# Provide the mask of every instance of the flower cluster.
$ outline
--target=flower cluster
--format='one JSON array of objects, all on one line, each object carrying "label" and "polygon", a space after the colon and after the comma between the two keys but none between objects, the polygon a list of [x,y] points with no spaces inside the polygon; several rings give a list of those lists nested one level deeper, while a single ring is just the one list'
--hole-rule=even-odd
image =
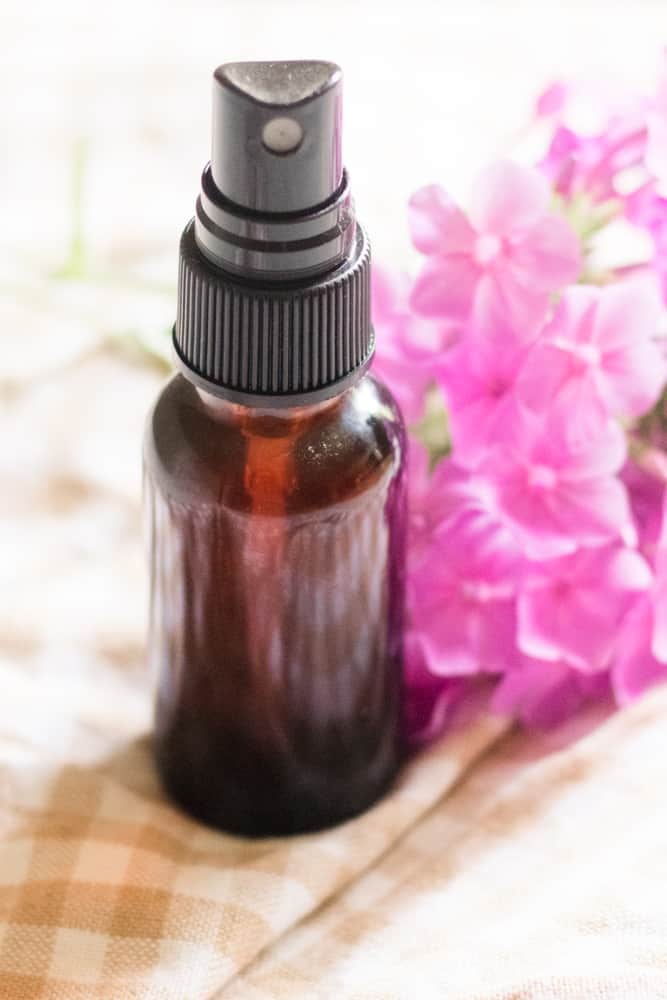
[{"label": "flower cluster", "polygon": [[[588,698],[612,692],[621,704],[667,674],[667,456],[663,390],[667,369],[661,338],[667,298],[667,81],[651,99],[599,102],[600,124],[593,134],[578,133],[570,121],[579,90],[555,83],[538,101],[537,116],[551,133],[547,151],[536,168],[505,161],[493,165],[476,179],[466,213],[437,185],[416,192],[408,207],[412,239],[425,262],[414,281],[375,270],[372,307],[379,345],[374,369],[392,386],[411,428],[409,471],[411,501],[408,591],[407,671],[410,727],[415,740],[437,733],[451,705],[481,673],[495,676],[495,708],[537,725],[553,725]],[[622,219],[648,236],[649,258],[613,270],[595,271],[595,254],[607,227]]]}]

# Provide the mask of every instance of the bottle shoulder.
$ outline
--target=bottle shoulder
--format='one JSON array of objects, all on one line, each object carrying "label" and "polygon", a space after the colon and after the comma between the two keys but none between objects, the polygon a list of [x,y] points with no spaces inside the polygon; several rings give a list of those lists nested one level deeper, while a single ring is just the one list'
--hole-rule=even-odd
[{"label": "bottle shoulder", "polygon": [[213,504],[265,514],[292,513],[344,503],[377,488],[385,488],[401,471],[405,449],[405,432],[400,412],[387,387],[368,373],[355,385],[329,403],[287,411],[269,411],[216,403],[201,393],[182,375],[175,375],[162,390],[148,418],[145,443],[145,464],[153,486],[174,500],[189,504]]}]

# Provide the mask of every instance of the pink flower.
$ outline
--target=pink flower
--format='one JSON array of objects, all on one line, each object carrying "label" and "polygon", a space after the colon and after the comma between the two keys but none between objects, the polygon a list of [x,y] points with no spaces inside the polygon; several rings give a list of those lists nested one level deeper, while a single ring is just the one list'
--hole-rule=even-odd
[{"label": "pink flower", "polygon": [[633,93],[621,82],[615,83],[608,79],[556,79],[539,95],[535,105],[536,117],[549,118],[582,136],[591,137],[601,134],[615,122],[639,117],[645,107],[646,101]]},{"label": "pink flower", "polygon": [[626,199],[625,206],[626,215],[631,222],[647,231],[653,244],[653,257],[646,266],[649,274],[653,274],[661,289],[663,301],[667,303],[667,198],[658,194],[654,184],[649,183],[636,191]]},{"label": "pink flower", "polygon": [[519,377],[517,391],[522,401],[536,410],[544,410],[556,401],[569,411],[570,439],[592,437],[600,432],[609,416],[637,417],[650,408],[659,396],[665,377],[665,361],[655,339],[660,325],[661,306],[653,287],[644,282],[626,281],[600,289],[580,286],[568,289],[563,295],[555,314],[530,353]]},{"label": "pink flower", "polygon": [[580,267],[580,250],[577,238],[565,220],[548,211],[549,195],[547,185],[537,172],[508,162],[500,162],[479,175],[474,185],[469,220],[440,187],[430,186],[416,193],[410,201],[410,219],[413,241],[418,250],[427,256],[427,263],[413,290],[411,301],[415,309],[424,315],[445,317],[462,326],[469,320],[481,295],[490,294],[501,304],[518,328],[530,327],[542,318],[547,307],[550,293],[577,277]]},{"label": "pink flower", "polygon": [[[667,468],[663,478],[659,478],[634,461],[628,461],[622,470],[621,478],[627,489],[634,522],[637,529],[639,550],[653,564],[660,535],[662,519],[662,503],[667,477]],[[658,452],[657,457],[664,461],[665,455]]]},{"label": "pink flower", "polygon": [[646,102],[622,89],[594,81],[573,83],[560,80],[553,83],[540,96],[536,105],[537,117],[553,119],[554,130],[549,148],[539,167],[559,194],[568,199],[583,195],[597,203],[620,197],[618,182],[623,171],[642,164],[646,145]]},{"label": "pink flower", "polygon": [[667,226],[667,197],[662,196],[657,190],[654,182],[650,181],[638,188],[629,195],[625,203],[625,214],[631,222],[646,229],[653,235],[661,234]]},{"label": "pink flower", "polygon": [[502,671],[515,655],[515,606],[514,595],[520,556],[510,536],[481,510],[463,506],[460,514],[451,516],[434,536],[430,552],[410,574],[408,587],[410,621],[419,642],[426,666],[432,673],[445,676]]},{"label": "pink flower", "polygon": [[567,82],[562,80],[555,80],[545,88],[545,89],[538,97],[535,103],[535,113],[538,118],[548,117],[559,114],[565,107],[569,96],[570,88]]},{"label": "pink flower", "polygon": [[655,95],[646,97],[598,83],[576,84],[556,80],[543,92],[535,105],[538,118],[551,118],[556,126],[549,149],[539,166],[552,182],[556,191],[569,199],[583,193],[596,202],[625,197],[622,175],[630,168],[641,174],[655,178],[661,185],[667,185],[667,61],[662,79]]},{"label": "pink flower", "polygon": [[507,427],[504,440],[488,454],[479,467],[479,481],[486,492],[486,503],[489,509],[495,511],[513,533],[528,558],[537,560],[553,558],[571,553],[583,545],[597,545],[619,537],[629,544],[634,544],[636,535],[625,489],[615,474],[622,466],[625,456],[625,440],[619,426],[609,421],[597,437],[573,446],[568,410],[554,406],[546,417],[526,414]]},{"label": "pink flower", "polygon": [[463,500],[470,493],[466,472],[449,461],[440,461],[431,472],[428,450],[416,439],[410,436],[408,458],[409,530],[408,563],[410,567],[415,567],[431,549],[436,534],[454,517],[460,513]]},{"label": "pink flower", "polygon": [[604,546],[591,549],[582,549],[572,555],[539,564],[528,564],[517,600],[518,646],[528,656],[550,662],[561,662],[587,672],[596,672],[606,667],[611,659],[618,627],[637,594],[651,585],[652,574],[648,565],[639,553],[619,546]]},{"label": "pink flower", "polygon": [[529,727],[545,730],[559,725],[575,713],[588,699],[605,697],[609,690],[609,677],[606,671],[594,674],[585,674],[562,663],[554,663],[523,657],[517,667],[506,672],[497,685],[492,701],[492,710],[501,715],[517,717]]},{"label": "pink flower", "polygon": [[430,473],[428,452],[419,442],[411,437],[408,462],[409,520],[409,564],[415,569],[423,558],[438,547],[440,536],[447,535],[457,522],[466,522],[468,537],[485,538],[493,541],[496,550],[505,552],[508,568],[518,568],[521,562],[520,550],[511,533],[502,525],[489,505],[489,488],[487,482],[449,458],[440,461]]},{"label": "pink flower", "polygon": [[667,663],[667,490],[663,498],[662,513],[662,528],[656,549],[654,565],[655,571],[654,583],[651,593],[651,597],[653,609],[653,632],[651,646],[652,653],[661,663]]},{"label": "pink flower", "polygon": [[648,169],[659,181],[661,185],[667,185],[667,98],[663,114],[654,114],[649,117],[646,153],[646,164]]},{"label": "pink flower", "polygon": [[506,321],[497,316],[487,316],[485,321],[473,326],[459,345],[445,355],[436,370],[437,377],[446,398],[450,431],[457,462],[464,467],[474,467],[479,462],[494,440],[503,435],[507,426],[517,418],[516,410],[518,403],[514,388],[516,379],[527,353],[525,337],[520,337]]},{"label": "pink flower", "polygon": [[405,654],[405,672],[406,694],[404,712],[404,730],[409,743],[414,746],[419,746],[432,741],[441,734],[450,720],[454,710],[468,692],[470,685],[469,679],[459,677],[453,678],[436,675],[428,670],[417,634],[409,630],[404,638]]},{"label": "pink flower", "polygon": [[662,509],[662,526],[655,552],[653,586],[637,602],[626,618],[617,639],[612,672],[612,683],[617,700],[622,704],[632,700],[653,684],[667,678],[667,494],[663,490]]},{"label": "pink flower", "polygon": [[629,613],[617,638],[614,660],[611,672],[612,685],[616,701],[622,706],[634,700],[650,687],[667,679],[667,664],[656,657],[652,647],[652,640],[654,629],[654,606],[649,596],[642,599]]},{"label": "pink flower", "polygon": [[652,103],[648,115],[648,133],[646,151],[646,164],[648,169],[658,180],[661,186],[667,189],[667,56],[665,62],[665,68],[655,99]]},{"label": "pink flower", "polygon": [[415,314],[409,306],[410,282],[406,275],[392,273],[375,265],[372,272],[371,291],[372,317],[376,335],[376,348],[372,369],[388,385],[400,406],[407,423],[417,422],[422,417],[426,388],[432,380],[432,360],[451,340],[453,333],[445,322],[429,320]]},{"label": "pink flower", "polygon": [[556,128],[548,150],[539,167],[552,183],[555,191],[568,199],[584,193],[596,203],[619,197],[618,179],[621,172],[642,162],[646,140],[646,130],[642,119],[619,117],[611,120],[600,134],[589,136],[582,136],[562,125]]}]

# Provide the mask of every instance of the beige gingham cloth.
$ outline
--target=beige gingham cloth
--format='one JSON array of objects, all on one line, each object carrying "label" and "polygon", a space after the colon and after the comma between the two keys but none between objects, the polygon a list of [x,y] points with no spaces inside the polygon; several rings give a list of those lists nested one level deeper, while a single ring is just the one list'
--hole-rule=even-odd
[{"label": "beige gingham cloth", "polygon": [[[434,804],[498,731],[498,724],[484,723],[427,755],[405,775],[397,791],[369,814],[336,830],[315,836],[252,842],[209,831],[163,802],[156,785],[146,739],[122,749],[123,761],[93,767],[24,759],[6,744],[2,770],[2,841],[0,857],[0,998],[104,999],[197,1000],[221,991],[260,954],[374,865]],[[340,995],[332,984],[331,997]]]},{"label": "beige gingham cloth", "polygon": [[[329,832],[290,839],[246,841],[207,830],[168,805],[159,794],[146,739],[115,739],[116,751],[94,764],[67,761],[68,752],[80,761],[86,738],[100,746],[100,729],[87,733],[85,723],[69,730],[77,745],[56,745],[37,754],[11,735],[12,719],[22,720],[41,693],[7,664],[3,672],[0,880],[0,996],[5,1000],[196,1000],[215,997],[237,1000],[340,998],[360,1000],[569,998],[595,1000],[667,997],[667,799],[666,782],[667,690],[662,690],[569,747],[552,749],[546,741],[504,731],[503,723],[483,717],[461,724],[407,768],[394,792],[364,816]],[[63,708],[55,677],[43,693],[47,709]]]}]

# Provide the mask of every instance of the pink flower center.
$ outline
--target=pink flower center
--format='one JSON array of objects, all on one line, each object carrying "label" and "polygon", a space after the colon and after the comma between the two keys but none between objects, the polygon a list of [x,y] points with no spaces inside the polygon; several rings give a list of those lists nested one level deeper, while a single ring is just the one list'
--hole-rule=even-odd
[{"label": "pink flower center", "polygon": [[487,386],[489,396],[495,399],[499,399],[507,393],[509,386],[509,382],[500,378],[495,378]]},{"label": "pink flower center", "polygon": [[552,591],[554,598],[559,601],[564,600],[569,597],[572,591],[572,585],[569,580],[559,579],[553,583]]},{"label": "pink flower center", "polygon": [[477,237],[474,247],[474,257],[477,263],[482,266],[486,266],[494,261],[500,253],[502,246],[500,238],[494,235],[487,234]]},{"label": "pink flower center", "polygon": [[577,344],[572,347],[572,352],[573,366],[575,370],[580,371],[599,366],[601,359],[601,352],[598,346],[594,344],[585,342]]},{"label": "pink flower center", "polygon": [[540,464],[535,464],[528,469],[527,478],[527,483],[529,488],[539,490],[548,490],[553,489],[557,481],[557,477],[554,469],[548,466]]}]

